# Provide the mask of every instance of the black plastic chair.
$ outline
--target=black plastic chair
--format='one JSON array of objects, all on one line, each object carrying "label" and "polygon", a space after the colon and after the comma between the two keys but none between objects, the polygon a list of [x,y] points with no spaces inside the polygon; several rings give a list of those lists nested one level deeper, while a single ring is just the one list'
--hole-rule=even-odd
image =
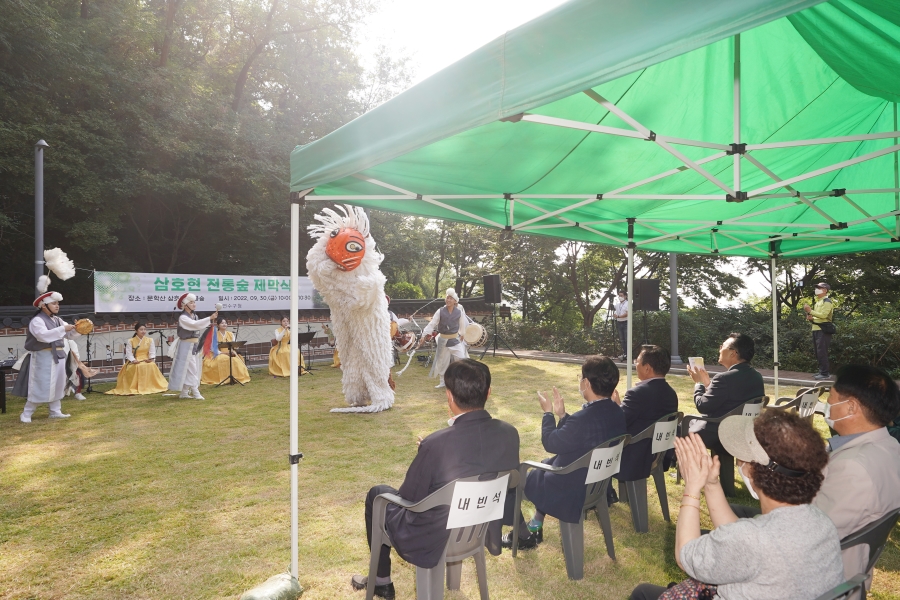
[{"label": "black plastic chair", "polygon": [[[620,500],[628,502],[635,531],[639,533],[649,532],[649,520],[647,478],[630,481],[619,481],[619,492]],[[663,461],[666,451],[674,446],[674,437],[672,443],[668,448],[654,454],[650,474],[654,481],[658,496],[663,517],[666,522],[670,521],[663,465]],[[681,422],[683,415],[680,411],[666,415],[634,437],[630,439],[623,452],[628,453],[628,447],[644,440],[652,439],[657,424],[675,421]]]},{"label": "black plastic chair", "polygon": [[864,600],[866,596],[865,582],[867,578],[867,574],[859,574],[816,598],[816,600],[843,600],[852,598],[856,598],[855,593],[860,592],[860,597]]},{"label": "black plastic chair", "polygon": [[[734,457],[723,448],[717,440],[708,447],[713,456],[718,456],[720,460],[720,481],[725,495],[731,497],[736,495],[734,484]],[[769,400],[768,396],[762,396],[748,401],[721,417],[711,418],[700,415],[687,415],[682,419],[680,436],[686,436],[690,430],[690,424],[694,421],[700,420],[709,423],[718,423],[731,416],[741,415],[745,413],[745,409],[750,405],[760,404],[760,411],[767,406]],[[677,483],[681,482],[680,469],[677,476]]]},{"label": "black plastic chair", "polygon": [[[600,481],[586,484],[585,499],[579,523],[559,522],[561,541],[569,579],[578,580],[583,579],[584,547],[584,518],[587,511],[594,510],[605,539],[608,555],[615,561],[614,545],[607,499],[607,489],[613,474]],[[526,461],[520,465],[520,475],[516,495],[514,514],[513,545],[512,550],[513,558],[517,555],[519,537],[518,532],[526,476],[528,469],[538,469],[559,475],[564,475],[583,468],[589,468],[592,455],[595,449],[610,448],[628,443],[630,435],[622,435],[600,444],[575,461],[564,467],[554,467],[540,462]]]},{"label": "black plastic chair", "polygon": [[[443,555],[436,566],[430,569],[416,567],[416,588],[418,600],[438,600],[444,597],[444,581],[446,569],[446,587],[452,590],[460,590],[462,560],[474,556],[481,600],[489,600],[484,549],[484,540],[489,522],[476,525],[452,529]],[[395,494],[382,494],[376,497],[373,504],[372,536],[366,600],[373,600],[377,570],[382,545],[392,545],[384,526],[387,504],[395,504],[415,513],[421,513],[436,507],[451,504],[456,483],[490,480],[510,475],[508,490],[518,486],[519,470],[497,472],[495,476],[484,480],[479,476],[458,479],[444,486],[417,503],[407,501]]]},{"label": "black plastic chair", "polygon": [[882,552],[889,536],[900,515],[900,507],[889,512],[876,521],[847,536],[841,540],[841,551],[864,543],[869,546],[869,557],[865,571],[866,575],[871,572]]}]

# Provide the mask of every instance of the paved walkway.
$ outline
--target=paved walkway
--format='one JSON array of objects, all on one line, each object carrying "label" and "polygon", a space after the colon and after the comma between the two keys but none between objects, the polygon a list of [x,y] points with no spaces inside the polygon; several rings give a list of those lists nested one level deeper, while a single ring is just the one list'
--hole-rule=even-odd
[{"label": "paved walkway", "polygon": [[[585,355],[526,350],[516,350],[515,354],[520,358],[566,363],[580,364],[584,361]],[[812,386],[820,382],[809,373],[803,373],[779,370],[779,384],[803,386],[801,387]],[[763,376],[765,383],[774,383],[774,373],[772,369],[757,369]],[[669,372],[673,374],[688,375],[684,365],[673,365]],[[714,374],[725,370],[721,365],[706,365],[707,370]],[[500,349],[498,348],[495,355],[512,358],[512,352],[506,348]],[[470,357],[480,357],[482,349],[470,348]],[[625,361],[613,360],[622,368],[626,367]],[[492,354],[494,350],[488,350],[488,355]]]}]

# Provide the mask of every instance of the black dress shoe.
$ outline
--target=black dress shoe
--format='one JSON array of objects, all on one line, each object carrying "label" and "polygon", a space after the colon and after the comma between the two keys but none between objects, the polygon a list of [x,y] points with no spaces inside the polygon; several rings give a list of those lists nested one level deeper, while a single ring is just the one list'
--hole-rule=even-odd
[{"label": "black dress shoe", "polygon": [[[518,544],[518,549],[523,550],[532,549],[534,548],[543,541],[542,529],[530,533],[527,538],[520,538]],[[513,544],[513,532],[511,531],[501,537],[501,547],[511,549]]]},{"label": "black dress shoe", "polygon": [[[395,600],[395,589],[392,582],[384,585],[375,585],[374,590],[374,596],[391,600]],[[351,579],[351,585],[356,590],[365,590],[367,586],[367,576],[355,575]]]}]

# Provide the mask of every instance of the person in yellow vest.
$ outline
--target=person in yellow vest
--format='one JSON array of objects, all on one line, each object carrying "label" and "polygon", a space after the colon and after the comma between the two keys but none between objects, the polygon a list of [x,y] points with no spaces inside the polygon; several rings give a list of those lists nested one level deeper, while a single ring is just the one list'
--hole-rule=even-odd
[{"label": "person in yellow vest", "polygon": [[815,288],[816,300],[814,306],[804,304],[804,310],[807,315],[806,319],[812,323],[812,332],[814,348],[820,371],[814,375],[814,379],[821,380],[831,378],[828,351],[834,331],[833,320],[833,303],[828,294],[830,290],[830,285],[824,282],[819,282]]},{"label": "person in yellow vest", "polygon": [[[283,317],[281,321],[281,326],[275,330],[275,339],[276,343],[269,352],[269,372],[274,377],[290,377],[290,321],[288,317]],[[305,362],[298,348],[298,365],[305,367]],[[302,369],[300,373],[302,376]]]},{"label": "person in yellow vest", "polygon": [[[201,384],[214,385],[218,384],[225,380],[230,372],[239,383],[248,383],[251,379],[247,368],[242,357],[233,351],[229,351],[220,346],[220,351],[217,356],[204,358],[201,379]],[[235,341],[234,333],[227,331],[227,322],[226,318],[220,318],[217,323],[217,337],[219,343]],[[232,363],[229,368],[229,359]]]},{"label": "person in yellow vest", "polygon": [[135,323],[135,335],[125,343],[125,360],[117,378],[117,384],[115,388],[105,393],[112,395],[142,395],[160,393],[167,390],[168,384],[155,362],[155,345],[151,337],[146,335],[146,327],[140,323]]}]

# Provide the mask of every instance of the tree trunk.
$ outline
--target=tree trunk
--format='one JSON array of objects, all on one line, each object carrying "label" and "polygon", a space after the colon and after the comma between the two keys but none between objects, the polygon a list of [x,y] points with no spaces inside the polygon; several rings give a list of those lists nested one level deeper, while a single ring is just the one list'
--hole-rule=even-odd
[{"label": "tree trunk", "polygon": [[[159,65],[160,69],[166,67],[173,37],[173,28],[175,15],[179,7],[183,0],[167,0],[166,12],[165,31],[164,38],[160,53]],[[83,0],[85,3],[87,0]]]},{"label": "tree trunk", "polygon": [[243,66],[238,76],[235,86],[235,90],[232,105],[232,110],[238,113],[244,91],[245,85],[248,79],[250,70],[256,60],[266,47],[272,38],[272,25],[276,11],[278,6],[279,0],[273,0],[268,14],[265,29],[261,41],[255,47],[253,51]]},{"label": "tree trunk", "polygon": [[444,265],[446,252],[446,225],[442,222],[441,236],[440,241],[440,252],[438,265],[436,271],[433,298],[439,298],[439,289],[441,276]]},{"label": "tree trunk", "polygon": [[80,19],[88,19],[88,14],[89,0],[81,0],[80,11]]}]

